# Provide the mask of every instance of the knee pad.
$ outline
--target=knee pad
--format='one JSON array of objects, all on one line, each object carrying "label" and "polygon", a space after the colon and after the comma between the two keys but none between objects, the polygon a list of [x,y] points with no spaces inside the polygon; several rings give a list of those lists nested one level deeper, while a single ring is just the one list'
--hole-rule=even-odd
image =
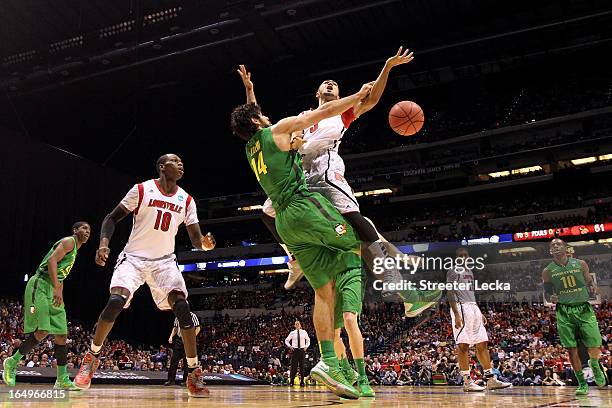
[{"label": "knee pad", "polygon": [[66,345],[59,345],[55,344],[54,347],[54,354],[57,361],[57,365],[60,366],[65,366],[67,363],[67,349]]},{"label": "knee pad", "polygon": [[186,300],[181,298],[175,301],[172,307],[172,309],[179,323],[181,329],[190,329],[194,327],[193,322],[191,316],[189,304]]},{"label": "knee pad", "polygon": [[114,322],[122,310],[126,302],[124,296],[117,294],[111,294],[108,301],[106,306],[100,315],[100,319],[104,321],[109,323]]}]

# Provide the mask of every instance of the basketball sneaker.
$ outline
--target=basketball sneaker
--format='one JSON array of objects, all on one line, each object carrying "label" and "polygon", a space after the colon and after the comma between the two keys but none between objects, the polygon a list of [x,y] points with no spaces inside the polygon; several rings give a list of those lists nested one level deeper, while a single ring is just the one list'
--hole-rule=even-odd
[{"label": "basketball sneaker", "polygon": [[369,381],[367,377],[361,377],[363,378],[359,378],[356,387],[360,394],[360,397],[366,397],[371,398],[375,397],[375,393],[372,387],[370,386]]},{"label": "basketball sneaker", "polygon": [[3,381],[8,385],[6,386],[12,387],[16,385],[16,372],[17,362],[11,357],[4,359],[3,366],[3,371],[2,375]]},{"label": "basketball sneaker", "polygon": [[53,388],[56,389],[66,390],[71,391],[81,391],[81,388],[77,387],[70,379],[68,375],[64,375],[57,378]]},{"label": "basketball sneaker", "polygon": [[442,295],[442,291],[438,290],[423,291],[419,290],[406,290],[402,291],[399,291],[399,295],[404,302],[405,310],[405,316],[407,317],[414,318],[438,303]]},{"label": "basketball sneaker", "polygon": [[498,380],[497,378],[493,376],[493,377],[487,379],[486,384],[486,388],[489,390],[502,389],[507,388],[512,386],[512,383],[509,383]]},{"label": "basketball sneaker", "polygon": [[301,280],[304,275],[302,270],[297,260],[293,258],[293,260],[287,263],[289,271],[288,277],[286,282],[283,287],[287,290],[291,289],[295,284]]},{"label": "basketball sneaker", "polygon": [[74,380],[74,384],[81,389],[87,389],[91,386],[91,381],[98,367],[100,362],[99,358],[95,356],[90,352],[88,352],[83,359],[83,361],[78,373]]},{"label": "basketball sneaker", "polygon": [[575,395],[580,396],[584,395],[588,395],[589,388],[587,383],[585,381],[582,385],[581,383],[576,390]]},{"label": "basketball sneaker", "polygon": [[485,391],[486,388],[477,384],[473,381],[469,381],[468,383],[464,382],[463,387],[463,391],[466,392],[481,392]]},{"label": "basketball sneaker", "polygon": [[205,398],[210,397],[210,392],[205,386],[203,379],[203,374],[201,368],[198,367],[187,375],[187,382],[188,394],[190,397],[201,398]]},{"label": "basketball sneaker", "polygon": [[589,359],[589,365],[592,369],[596,385],[599,387],[605,387],[606,385],[606,378],[604,373],[602,370],[600,365],[598,361],[592,361],[592,359]]},{"label": "basketball sneaker", "polygon": [[358,399],[360,395],[359,391],[352,386],[344,376],[339,368],[331,368],[321,360],[311,370],[310,375],[316,380],[322,383],[337,396],[352,399]]},{"label": "basketball sneaker", "polygon": [[356,383],[359,378],[359,373],[352,368],[348,362],[343,363],[343,361],[339,361],[341,362],[339,363],[342,373],[349,383],[353,385]]}]

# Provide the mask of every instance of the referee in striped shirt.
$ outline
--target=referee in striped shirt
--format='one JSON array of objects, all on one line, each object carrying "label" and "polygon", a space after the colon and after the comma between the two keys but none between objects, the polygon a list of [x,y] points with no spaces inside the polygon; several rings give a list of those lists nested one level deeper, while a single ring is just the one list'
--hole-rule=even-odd
[{"label": "referee in striped shirt", "polygon": [[[176,374],[179,362],[182,358],[183,362],[183,383],[186,379],[187,362],[179,324],[177,317],[175,318],[173,328],[169,337],[168,342],[173,345],[173,350],[168,373],[168,380],[164,385],[168,386],[172,385],[176,385]],[[196,338],[201,329],[199,320],[195,314],[191,311],[191,316],[195,332]]]}]

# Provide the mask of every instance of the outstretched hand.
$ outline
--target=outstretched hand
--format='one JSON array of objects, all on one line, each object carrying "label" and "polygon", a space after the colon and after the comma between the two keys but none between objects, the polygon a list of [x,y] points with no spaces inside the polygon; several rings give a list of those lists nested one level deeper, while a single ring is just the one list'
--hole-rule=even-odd
[{"label": "outstretched hand", "polygon": [[411,62],[414,58],[413,53],[409,49],[403,50],[403,46],[400,46],[396,54],[388,59],[385,64],[391,68],[401,64],[405,64]]},{"label": "outstretched hand", "polygon": [[244,87],[248,90],[252,90],[254,86],[252,81],[251,80],[251,73],[247,71],[245,65],[240,64],[242,65],[239,65],[239,69],[236,70],[237,72],[240,76],[242,80]]},{"label": "outstretched hand", "polygon": [[205,250],[211,250],[215,248],[216,244],[216,242],[214,236],[210,232],[203,236],[202,235],[201,242],[202,248]]}]

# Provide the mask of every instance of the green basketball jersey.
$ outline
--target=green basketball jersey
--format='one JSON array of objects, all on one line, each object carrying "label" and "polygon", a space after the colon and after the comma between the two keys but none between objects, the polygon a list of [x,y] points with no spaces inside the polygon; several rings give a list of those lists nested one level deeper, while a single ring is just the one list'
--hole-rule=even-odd
[{"label": "green basketball jersey", "polygon": [[553,285],[558,298],[558,303],[565,304],[575,304],[588,302],[589,298],[589,294],[583,273],[583,268],[579,260],[574,258],[568,258],[568,263],[564,266],[560,265],[552,261],[547,267],[550,273],[550,280]]},{"label": "green basketball jersey", "polygon": [[[72,251],[64,256],[57,264],[57,270],[58,280],[61,282],[67,277],[71,270],[75,262],[76,257],[77,253],[77,246],[76,241],[73,237],[69,237],[74,240],[74,247]],[[44,258],[37,269],[37,273],[48,275],[48,271],[47,267],[49,258],[57,247],[61,242],[61,239],[53,245]]]},{"label": "green basketball jersey", "polygon": [[266,194],[272,200],[275,211],[284,208],[291,199],[298,193],[307,193],[307,188],[303,171],[300,154],[294,151],[284,152],[279,149],[273,138],[271,128],[269,127],[260,130],[250,139],[246,146],[246,155],[252,169],[259,183]]}]

